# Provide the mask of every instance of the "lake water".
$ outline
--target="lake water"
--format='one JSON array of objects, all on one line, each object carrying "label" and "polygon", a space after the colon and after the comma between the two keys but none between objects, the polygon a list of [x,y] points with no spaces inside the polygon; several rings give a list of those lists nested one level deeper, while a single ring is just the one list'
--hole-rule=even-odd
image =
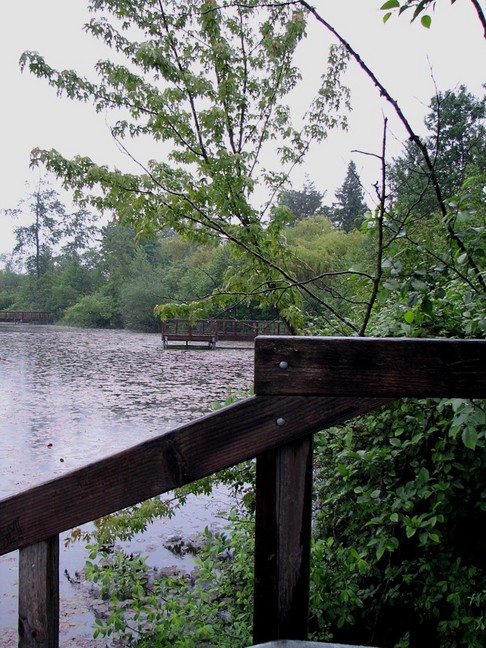
[{"label": "lake water", "polygon": [[[0,498],[7,496],[157,435],[211,411],[212,404],[224,401],[230,385],[232,389],[246,389],[253,383],[253,345],[249,343],[220,343],[214,351],[199,347],[163,349],[158,335],[116,330],[99,330],[0,323]],[[191,500],[187,509],[175,518],[134,541],[134,548],[152,554],[154,560],[175,562],[171,554],[161,547],[161,537],[176,530],[187,534],[200,530],[225,502],[223,493],[215,497]],[[92,646],[105,644],[90,641],[92,616],[84,611],[79,593],[62,577],[61,645]],[[17,623],[17,552],[0,558],[0,647],[16,646],[14,637]],[[83,548],[76,546],[62,552],[61,574],[81,568],[84,558]]]}]

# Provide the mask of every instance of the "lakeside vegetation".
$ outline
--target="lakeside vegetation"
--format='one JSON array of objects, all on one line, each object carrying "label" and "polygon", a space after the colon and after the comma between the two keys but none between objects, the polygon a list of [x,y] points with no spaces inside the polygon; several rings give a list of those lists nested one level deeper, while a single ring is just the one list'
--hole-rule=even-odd
[{"label": "lakeside vegetation", "polygon": [[[158,305],[175,314],[184,314],[184,306],[197,302],[200,312],[206,317],[245,319],[278,318],[278,308],[261,301],[260,295],[222,295],[227,277],[244,273],[244,260],[224,241],[195,242],[171,229],[150,237],[138,237],[134,227],[114,220],[100,229],[95,226],[93,217],[84,210],[70,215],[61,203],[58,195],[44,180],[26,202],[33,224],[15,228],[17,244],[0,272],[0,310],[51,312],[57,322],[82,327],[111,327],[150,331],[158,328],[154,307]],[[288,243],[288,266],[299,280],[306,281],[312,273],[340,273],[363,261],[366,237],[358,229],[367,209],[363,199],[363,191],[354,165],[350,162],[350,169],[341,201],[331,208],[323,205],[323,197],[309,181],[300,189],[282,192],[281,200],[288,222],[280,234]],[[336,225],[343,213],[357,224],[348,230]],[[320,310],[309,301],[306,308],[309,318],[317,317]],[[53,200],[59,209],[56,215],[51,208]],[[327,290],[324,277],[319,290]],[[73,231],[74,219],[78,230]]]}]

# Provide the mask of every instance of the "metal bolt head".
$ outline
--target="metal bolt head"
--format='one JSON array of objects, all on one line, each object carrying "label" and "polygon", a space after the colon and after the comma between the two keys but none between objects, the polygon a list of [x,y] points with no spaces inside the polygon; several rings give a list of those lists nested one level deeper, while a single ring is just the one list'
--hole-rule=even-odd
[{"label": "metal bolt head", "polygon": [[280,417],[276,420],[276,425],[280,427],[284,426],[286,422],[284,418]]},{"label": "metal bolt head", "polygon": [[286,361],[281,361],[279,364],[279,368],[284,370],[288,368],[288,362]]}]

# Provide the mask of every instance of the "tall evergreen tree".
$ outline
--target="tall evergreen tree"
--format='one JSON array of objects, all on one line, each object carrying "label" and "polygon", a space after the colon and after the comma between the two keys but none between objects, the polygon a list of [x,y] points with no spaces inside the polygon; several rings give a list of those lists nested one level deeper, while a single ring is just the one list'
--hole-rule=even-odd
[{"label": "tall evergreen tree", "polygon": [[350,161],[348,165],[346,176],[342,186],[336,190],[335,195],[337,199],[332,208],[331,215],[333,222],[339,227],[348,232],[355,228],[359,227],[363,217],[368,208],[364,200],[364,193],[358,173],[354,162]]},{"label": "tall evergreen tree", "polygon": [[[476,97],[462,84],[458,89],[438,93],[430,102],[430,111],[424,120],[429,133],[425,141],[430,151],[434,151],[434,169],[444,198],[447,199],[455,195],[461,188],[469,168],[473,165],[481,172],[486,171],[486,130],[485,126],[486,106],[484,100]],[[424,165],[421,154],[414,142],[408,141],[405,148],[405,155],[394,162],[390,175],[394,197],[405,207],[415,205],[420,197],[421,215],[428,215],[437,209],[437,200],[431,184],[430,173]]]},{"label": "tall evergreen tree", "polygon": [[307,177],[301,190],[287,190],[281,193],[279,197],[278,205],[286,207],[291,211],[291,218],[288,219],[288,224],[292,224],[305,217],[323,214],[326,208],[323,205],[323,200],[325,193],[318,192],[314,183]]}]

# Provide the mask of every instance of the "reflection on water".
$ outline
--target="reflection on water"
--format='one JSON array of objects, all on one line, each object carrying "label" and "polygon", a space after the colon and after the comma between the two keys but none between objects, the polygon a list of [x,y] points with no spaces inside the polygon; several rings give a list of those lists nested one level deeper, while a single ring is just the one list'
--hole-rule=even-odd
[{"label": "reflection on water", "polygon": [[161,433],[210,411],[212,403],[224,400],[228,386],[246,388],[252,384],[253,358],[252,345],[245,343],[229,348],[221,345],[214,352],[200,347],[162,349],[160,338],[156,335],[124,331],[80,329],[51,326],[0,324],[0,494],[5,496]]}]

